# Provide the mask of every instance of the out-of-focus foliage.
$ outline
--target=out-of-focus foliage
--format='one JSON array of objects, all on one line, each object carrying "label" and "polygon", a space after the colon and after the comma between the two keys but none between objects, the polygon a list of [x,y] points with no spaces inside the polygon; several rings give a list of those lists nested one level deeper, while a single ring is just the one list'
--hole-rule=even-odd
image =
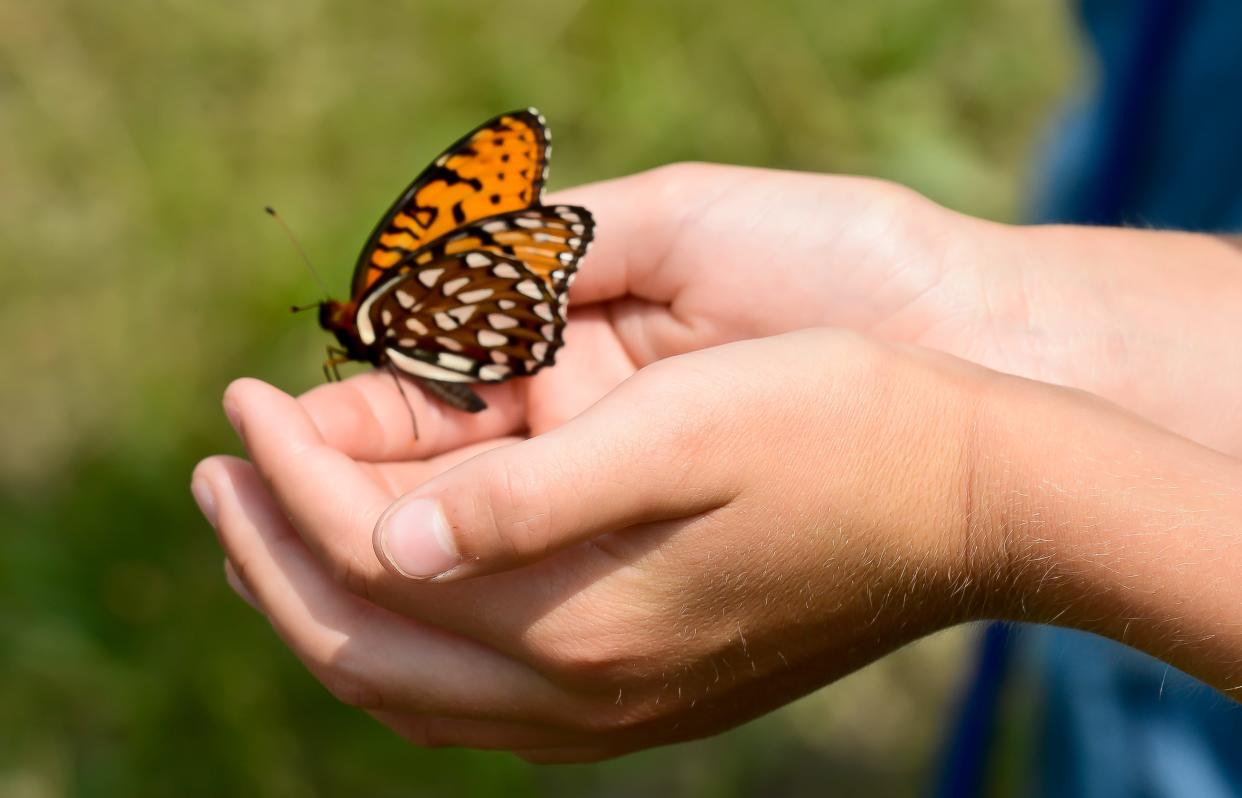
[{"label": "out-of-focus foliage", "polygon": [[327,278],[343,292],[357,247],[394,194],[439,148],[496,111],[536,104],[557,133],[552,188],[687,159],[878,175],[906,182],[954,208],[999,219],[1014,216],[1024,167],[1043,120],[1074,71],[1065,9],[1046,0],[823,0],[642,2],[388,3],[39,0],[0,3],[0,334],[6,348],[0,419],[0,795],[630,795],[638,793],[719,796],[770,794],[908,794],[928,770],[962,651],[959,636],[926,641],[764,720],[719,738],[590,767],[534,768],[506,755],[411,750],[365,717],[335,705],[222,581],[220,553],[187,494],[188,473],[198,456],[237,448],[219,411],[218,396],[229,378],[250,373],[297,392],[316,383],[324,338],[307,316],[289,317],[286,307],[318,295],[282,234],[260,211],[267,202],[280,207]]}]

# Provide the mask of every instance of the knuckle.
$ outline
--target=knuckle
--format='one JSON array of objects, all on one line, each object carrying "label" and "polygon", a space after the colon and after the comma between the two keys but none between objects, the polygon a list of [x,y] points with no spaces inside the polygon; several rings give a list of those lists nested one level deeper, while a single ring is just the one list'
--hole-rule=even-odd
[{"label": "knuckle", "polygon": [[645,179],[668,190],[677,191],[685,191],[690,189],[693,184],[697,184],[720,168],[707,163],[695,161],[679,161],[658,166],[648,170],[644,174]]},{"label": "knuckle", "polygon": [[856,332],[837,329],[814,329],[793,334],[810,337],[810,346],[824,355],[824,361],[833,364],[827,375],[832,383],[840,385],[852,392],[860,388],[875,387],[890,374],[892,350],[887,346]]},{"label": "knuckle", "polygon": [[551,507],[536,475],[521,462],[503,462],[496,464],[484,479],[486,487],[485,497],[488,507],[486,530],[487,539],[472,542],[486,551],[471,551],[472,546],[467,542],[462,553],[466,556],[486,554],[496,558],[521,559],[547,551],[551,543],[552,531]]},{"label": "knuckle", "polygon": [[703,196],[710,193],[710,185],[735,170],[730,167],[701,162],[684,161],[662,165],[648,170],[640,175],[643,193],[654,206],[680,210],[701,204]]},{"label": "knuckle", "polygon": [[333,559],[331,565],[331,571],[334,581],[350,592],[368,601],[373,600],[373,580],[371,575],[365,567],[361,565],[355,557],[348,553],[337,552]]},{"label": "knuckle", "polygon": [[547,638],[533,653],[545,671],[564,684],[585,692],[613,691],[644,677],[648,674],[656,657],[649,655],[640,641],[634,639],[633,635],[622,632],[597,631],[585,634],[578,630],[568,630],[564,633]]}]

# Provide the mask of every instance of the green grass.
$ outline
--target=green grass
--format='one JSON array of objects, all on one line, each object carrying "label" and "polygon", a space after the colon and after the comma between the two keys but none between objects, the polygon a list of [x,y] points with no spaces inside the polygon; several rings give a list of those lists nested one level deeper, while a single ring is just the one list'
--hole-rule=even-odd
[{"label": "green grass", "polygon": [[443,145],[495,112],[536,104],[557,133],[552,188],[605,178],[681,159],[871,174],[900,180],[957,209],[1001,219],[1017,214],[1024,169],[1043,121],[1073,72],[1070,32],[1061,6],[1041,0],[933,0],[637,3],[583,2],[346,4],[321,2],[47,2],[0,4],[0,337],[7,345],[0,418],[0,795],[631,795],[813,795],[832,783],[841,793],[907,794],[928,769],[960,646],[945,640],[925,642],[782,712],[719,738],[591,767],[534,768],[504,754],[413,751],[364,717],[335,705],[222,581],[220,553],[187,495],[188,471],[206,453],[238,450],[218,409],[219,391],[235,375],[256,375],[296,392],[316,384],[324,337],[307,316],[289,317],[286,307],[317,293],[282,234],[260,211],[268,202],[280,208],[327,279],[343,293],[358,246],[392,196]]}]

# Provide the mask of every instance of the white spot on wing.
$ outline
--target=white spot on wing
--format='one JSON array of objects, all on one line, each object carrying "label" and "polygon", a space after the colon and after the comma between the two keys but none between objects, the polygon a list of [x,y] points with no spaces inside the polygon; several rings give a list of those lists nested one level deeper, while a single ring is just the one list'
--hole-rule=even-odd
[{"label": "white spot on wing", "polygon": [[520,217],[515,219],[514,218],[514,223],[519,226],[524,228],[531,229],[539,228],[543,226],[542,220]]},{"label": "white spot on wing", "polygon": [[551,322],[554,318],[549,304],[545,302],[542,302],[534,306],[533,310],[536,315],[543,320]]},{"label": "white spot on wing", "polygon": [[469,277],[460,277],[446,282],[441,289],[444,295],[451,296],[471,281]]},{"label": "white spot on wing", "polygon": [[501,334],[487,329],[477,332],[477,339],[480,344],[487,347],[503,346],[508,343],[508,338]]},{"label": "white spot on wing", "polygon": [[518,279],[521,275],[515,267],[508,263],[500,263],[492,271],[493,275],[500,278],[511,279]]},{"label": "white spot on wing", "polygon": [[[386,352],[391,362],[400,370],[411,375],[428,379],[449,382],[472,382],[473,380],[470,375],[452,371],[407,355],[396,349],[388,348]],[[468,363],[472,362],[465,358],[460,358]],[[446,355],[440,355],[441,361]]]},{"label": "white spot on wing", "polygon": [[501,310],[510,310],[516,307],[517,303],[512,300],[502,299],[497,303]]},{"label": "white spot on wing", "polygon": [[459,355],[447,353],[439,353],[438,358],[439,364],[448,368],[461,371],[468,371],[473,368],[475,361],[470,358]]},{"label": "white spot on wing", "polygon": [[433,287],[444,272],[443,268],[424,269],[418,273],[418,279],[423,285],[429,288]]},{"label": "white spot on wing", "polygon": [[419,319],[412,317],[407,317],[405,324],[408,329],[420,335],[426,335],[428,331],[425,325]]},{"label": "white spot on wing", "polygon": [[512,328],[518,326],[518,321],[512,317],[499,313],[490,313],[487,318],[489,324],[494,328],[500,330]]},{"label": "white spot on wing", "polygon": [[548,343],[540,341],[531,345],[530,351],[539,362],[544,362],[547,353]]},{"label": "white spot on wing", "polygon": [[482,288],[460,294],[457,300],[465,304],[473,304],[484,300],[490,297],[494,293],[492,289],[488,288]]},{"label": "white spot on wing", "polygon": [[445,336],[437,336],[435,340],[439,344],[445,348],[455,352],[459,352],[463,350],[463,345],[455,339]]},{"label": "white spot on wing", "polygon": [[523,280],[515,286],[516,290],[526,296],[537,300],[543,298],[543,294],[532,280]]},{"label": "white spot on wing", "polygon": [[508,366],[502,365],[487,365],[480,368],[479,375],[482,380],[489,381],[499,381],[508,376],[511,370]]},{"label": "white spot on wing", "polygon": [[476,305],[467,305],[454,308],[448,311],[449,315],[462,324],[465,324],[473,315],[476,309]]},{"label": "white spot on wing", "polygon": [[395,290],[395,296],[397,300],[402,307],[407,309],[413,306],[414,302],[414,298],[411,294],[401,289]]},{"label": "white spot on wing", "polygon": [[364,301],[360,305],[355,320],[360,340],[365,344],[369,345],[375,342],[376,336],[370,314],[374,303],[381,297],[387,294],[388,290],[405,279],[406,275],[402,274],[393,277],[370,292]]},{"label": "white spot on wing", "polygon": [[[491,258],[479,252],[468,252],[465,257],[465,261],[466,265],[473,268],[487,266],[492,262]],[[495,232],[494,225],[500,224],[500,229],[504,229],[505,223],[501,221],[499,222],[493,222],[483,226],[483,230],[490,232]]]},{"label": "white spot on wing", "polygon": [[440,312],[435,314],[434,319],[438,327],[443,330],[453,330],[459,326],[457,322],[446,313]]}]

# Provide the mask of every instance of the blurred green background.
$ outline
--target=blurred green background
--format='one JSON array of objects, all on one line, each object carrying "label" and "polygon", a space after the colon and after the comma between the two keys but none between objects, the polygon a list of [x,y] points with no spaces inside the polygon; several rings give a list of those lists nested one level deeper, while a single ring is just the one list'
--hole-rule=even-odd
[{"label": "blurred green background", "polygon": [[1025,169],[1046,119],[1077,74],[1072,23],[1063,4],[1046,0],[824,0],[643,2],[389,3],[0,0],[0,339],[6,343],[0,427],[0,796],[261,795],[693,795],[913,795],[932,766],[949,699],[969,653],[961,630],[921,642],[780,712],[721,737],[592,766],[533,768],[506,754],[412,750],[366,717],[336,705],[223,583],[220,552],[187,493],[190,468],[205,453],[239,450],[219,410],[218,395],[232,377],[254,374],[294,392],[316,385],[325,337],[308,316],[290,317],[287,306],[318,294],[285,238],[261,211],[268,202],[280,208],[325,276],[343,293],[358,246],[398,189],[448,142],[495,112],[535,104],[556,130],[553,189],[684,159],[878,175],[908,183],[953,208],[1002,220],[1018,214]]}]

